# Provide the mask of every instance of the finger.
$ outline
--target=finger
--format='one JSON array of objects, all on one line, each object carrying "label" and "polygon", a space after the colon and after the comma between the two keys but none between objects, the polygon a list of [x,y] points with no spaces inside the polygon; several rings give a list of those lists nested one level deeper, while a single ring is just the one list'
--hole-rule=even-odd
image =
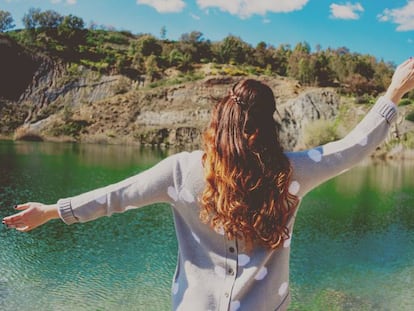
[{"label": "finger", "polygon": [[11,224],[15,223],[20,222],[22,218],[22,214],[21,213],[17,213],[19,214],[16,214],[3,218],[3,222],[7,224]]},{"label": "finger", "polygon": [[2,224],[8,228],[22,227],[27,226],[22,222],[7,222],[3,221]]},{"label": "finger", "polygon": [[25,226],[21,227],[16,227],[16,230],[20,232],[27,232],[33,229],[32,227],[28,226]]},{"label": "finger", "polygon": [[14,208],[16,210],[24,210],[30,207],[31,203],[23,203],[25,204],[15,205]]}]

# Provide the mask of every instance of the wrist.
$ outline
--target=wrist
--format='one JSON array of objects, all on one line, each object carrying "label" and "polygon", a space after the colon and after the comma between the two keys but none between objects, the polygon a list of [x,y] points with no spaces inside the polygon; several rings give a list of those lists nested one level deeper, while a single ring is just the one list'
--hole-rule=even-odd
[{"label": "wrist", "polygon": [[50,205],[44,205],[44,209],[45,215],[48,220],[57,219],[59,218],[59,216],[57,204],[52,204]]},{"label": "wrist", "polygon": [[398,105],[403,95],[398,89],[396,89],[389,87],[391,88],[388,88],[386,93],[385,93],[384,97],[390,100],[395,104]]}]

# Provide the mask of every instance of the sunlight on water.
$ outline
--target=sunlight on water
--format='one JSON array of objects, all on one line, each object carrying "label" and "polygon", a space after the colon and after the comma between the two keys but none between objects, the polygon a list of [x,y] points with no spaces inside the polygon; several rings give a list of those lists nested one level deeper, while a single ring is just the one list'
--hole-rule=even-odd
[{"label": "sunlight on water", "polygon": [[[292,245],[291,272],[292,310],[414,310],[412,294],[414,287],[414,196],[413,163],[371,163],[367,162],[314,190],[304,200],[297,217]],[[0,227],[0,310],[130,310],[161,311],[170,309],[170,289],[176,261],[177,247],[170,208],[165,205],[155,205],[88,223],[68,226],[57,220],[26,235]],[[0,142],[0,217],[11,214],[14,203],[29,201],[55,202],[58,198],[76,194],[123,179],[155,164],[169,153],[153,150],[141,150],[131,147],[37,143]]]}]

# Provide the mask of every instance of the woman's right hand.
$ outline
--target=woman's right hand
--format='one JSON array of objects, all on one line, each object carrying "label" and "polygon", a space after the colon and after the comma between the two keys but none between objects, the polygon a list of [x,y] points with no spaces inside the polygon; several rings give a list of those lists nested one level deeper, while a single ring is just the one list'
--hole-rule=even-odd
[{"label": "woman's right hand", "polygon": [[384,96],[386,97],[396,104],[398,104],[403,96],[408,92],[414,89],[414,58],[410,58],[398,66],[395,71],[393,75],[391,83],[388,88],[386,93]]},{"label": "woman's right hand", "polygon": [[2,223],[4,224],[9,228],[13,228],[17,230],[17,231],[26,232],[31,230],[42,225],[47,222],[53,219],[59,218],[58,210],[56,204],[52,205],[47,205],[40,203],[31,202],[15,206],[16,210],[22,211],[18,213],[10,216],[4,217]]}]

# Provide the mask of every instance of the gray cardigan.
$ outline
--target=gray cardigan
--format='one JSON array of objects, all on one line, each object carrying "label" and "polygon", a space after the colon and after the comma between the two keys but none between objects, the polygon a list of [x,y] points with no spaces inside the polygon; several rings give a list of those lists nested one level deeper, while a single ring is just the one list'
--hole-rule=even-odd
[{"label": "gray cardigan", "polygon": [[[60,218],[67,224],[90,221],[100,217],[159,202],[171,203],[179,249],[178,262],[172,285],[172,302],[173,310],[253,310],[257,311],[286,310],[289,303],[289,266],[290,240],[285,241],[282,246],[273,251],[257,245],[248,252],[242,240],[228,240],[221,230],[212,230],[210,226],[200,222],[199,217],[200,208],[198,199],[204,188],[205,184],[201,159],[203,151],[196,151],[191,153],[183,152],[170,156],[148,170],[115,184],[73,197],[58,200]],[[289,191],[301,198],[314,187],[350,168],[364,158],[371,154],[387,135],[390,124],[396,119],[397,110],[395,105],[382,96],[360,123],[343,139],[305,151],[286,153],[293,168],[293,176]],[[295,216],[287,226],[292,234]]]}]

